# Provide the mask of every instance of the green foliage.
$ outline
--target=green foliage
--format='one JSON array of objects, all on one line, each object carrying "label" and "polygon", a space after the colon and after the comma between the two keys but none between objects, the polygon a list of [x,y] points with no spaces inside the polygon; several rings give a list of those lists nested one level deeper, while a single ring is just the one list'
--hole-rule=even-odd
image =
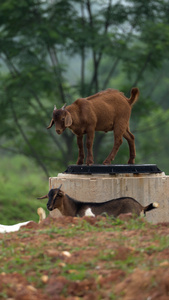
[{"label": "green foliage", "polygon": [[40,168],[34,167],[34,163],[22,156],[15,156],[14,158],[8,157],[1,157],[0,166],[0,188],[1,192],[0,207],[0,223],[2,224],[11,225],[19,222],[23,222],[31,220],[38,222],[39,218],[37,214],[37,207],[43,207],[47,214],[46,203],[35,198],[45,195],[48,191],[48,182],[42,173]]},{"label": "green foliage", "polygon": [[[141,151],[137,151],[138,157],[138,159],[142,161],[144,158],[144,163],[152,163],[156,162],[156,163],[160,169],[168,174],[169,170],[169,166],[166,162],[166,158],[168,154],[168,141],[167,137],[169,133],[168,121],[169,123],[169,114],[168,110],[165,110],[161,108],[158,109],[156,109],[156,112],[153,112],[146,116],[143,120],[139,122],[139,127],[135,130],[136,134],[134,134],[138,136],[137,144],[137,148]],[[151,143],[147,144],[147,140],[151,141]]]},{"label": "green foliage", "polygon": [[[41,168],[47,177],[58,168],[66,168],[68,164],[77,162],[77,147],[75,139],[71,132],[66,131],[62,136],[57,136],[53,128],[47,132],[46,128],[50,122],[54,103],[59,108],[65,103],[72,103],[76,98],[86,96],[108,87],[120,89],[128,96],[132,86],[136,85],[140,88],[141,94],[138,103],[134,106],[132,115],[131,130],[141,127],[142,120],[151,113],[156,114],[156,107],[169,108],[166,99],[168,88],[168,69],[169,19],[168,15],[169,5],[167,0],[135,1],[129,0],[124,3],[105,1],[81,1],[77,0],[51,1],[45,2],[32,0],[21,3],[15,0],[2,0],[0,11],[0,40],[1,44],[0,55],[0,115],[1,121],[0,136],[0,149],[10,152],[22,154],[31,157]],[[95,139],[94,151],[96,163],[104,161],[106,147],[112,148],[112,135],[104,135],[101,139],[99,133]],[[152,149],[148,139],[142,134],[141,138],[136,136],[137,144],[145,143],[152,158],[157,154],[156,148]],[[116,163],[126,163],[128,154],[125,145],[119,152]],[[137,152],[137,163],[143,163],[148,162],[140,146]],[[162,127],[158,134],[160,139],[162,131]],[[166,150],[168,144],[164,143],[164,147]],[[165,153],[164,160],[168,159]],[[160,99],[164,99],[162,104]],[[160,81],[160,85],[156,84]]]},{"label": "green foliage", "polygon": [[[168,136],[169,106],[168,102],[169,68],[169,56],[168,52],[169,40],[169,3],[165,0],[136,1],[130,0],[124,2],[67,0],[57,1],[30,1],[2,0],[0,8],[0,116],[1,123],[0,132],[0,153],[2,158],[0,163],[1,209],[0,213],[1,223],[11,224],[29,219],[38,220],[36,210],[39,205],[46,206],[35,199],[48,191],[48,180],[43,177],[55,176],[66,169],[67,165],[75,163],[78,155],[76,140],[73,134],[67,130],[59,137],[53,129],[46,131],[52,116],[53,104],[60,108],[65,102],[69,104],[79,97],[84,97],[103,89],[110,87],[121,90],[128,97],[132,86],[138,86],[140,90],[140,96],[137,104],[133,107],[130,125],[131,131],[135,136],[137,153],[136,158],[136,163],[156,163],[162,171],[169,174],[168,157]],[[113,132],[106,133],[96,133],[94,144],[95,163],[101,163],[112,148],[113,140]],[[124,141],[114,162],[122,164],[128,162],[128,144]],[[90,225],[85,223],[84,229],[90,231]]]}]

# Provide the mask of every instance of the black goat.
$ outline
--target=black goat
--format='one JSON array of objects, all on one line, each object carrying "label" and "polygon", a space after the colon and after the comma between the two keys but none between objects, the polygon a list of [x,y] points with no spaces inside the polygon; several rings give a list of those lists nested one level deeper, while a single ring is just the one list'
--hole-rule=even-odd
[{"label": "black goat", "polygon": [[85,216],[93,216],[100,215],[104,213],[110,216],[111,215],[115,217],[123,213],[133,213],[139,216],[141,214],[145,215],[147,211],[157,208],[159,205],[155,202],[148,205],[144,207],[133,198],[129,197],[123,197],[99,203],[91,202],[82,202],[72,198],[66,194],[60,188],[51,189],[47,195],[37,198],[40,199],[48,198],[47,209],[51,211],[57,208],[64,216],[74,216],[72,217],[78,216],[82,217]]}]

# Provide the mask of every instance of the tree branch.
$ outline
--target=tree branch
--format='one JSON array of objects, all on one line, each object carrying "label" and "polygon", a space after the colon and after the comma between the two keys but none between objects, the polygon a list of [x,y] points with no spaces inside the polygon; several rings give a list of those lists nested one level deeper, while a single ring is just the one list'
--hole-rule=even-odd
[{"label": "tree branch", "polygon": [[[91,93],[92,89],[92,88],[95,82],[95,92],[98,92],[99,88],[98,75],[98,71],[101,60],[103,55],[103,51],[105,47],[106,46],[102,46],[97,56],[95,52],[93,53],[94,67],[94,71],[89,88],[89,94]],[[106,34],[109,26],[110,26],[110,11],[112,4],[112,0],[109,0],[109,4],[107,8],[107,17],[105,21],[104,28],[104,34]],[[93,28],[93,20],[91,10],[90,1],[88,0],[87,3],[88,12],[89,12],[91,28]]]},{"label": "tree branch", "polygon": [[[66,100],[65,101],[65,96],[62,83],[61,80],[62,76],[60,67],[58,59],[54,47],[47,46],[47,47],[49,54],[54,70],[56,77],[59,82],[59,85],[58,83],[61,99],[63,104],[65,104]],[[57,67],[59,73],[59,77],[57,72],[56,70]]]},{"label": "tree branch", "polygon": [[39,156],[33,147],[30,143],[20,124],[19,123],[14,107],[13,102],[13,101],[10,97],[9,101],[11,105],[11,108],[13,115],[15,123],[20,132],[20,133],[23,138],[23,139],[28,146],[30,150],[31,151],[33,156],[41,167],[45,173],[48,178],[49,176],[49,175],[48,171],[46,167],[43,163],[39,157]]},{"label": "tree branch", "polygon": [[[102,89],[104,90],[107,86],[110,80],[118,65],[121,59],[121,58],[119,55],[114,62],[111,69],[110,70],[104,82]],[[124,45],[126,45],[127,42],[129,42],[132,36],[132,33],[135,28],[137,24],[138,23],[134,23],[127,35],[124,41]]]},{"label": "tree branch", "polygon": [[[44,112],[47,118],[48,118],[48,115],[45,108],[44,107],[39,98],[36,94],[31,88],[30,91],[34,97],[42,111]],[[65,155],[66,154],[63,147],[61,145],[57,140],[55,136],[54,135],[51,130],[47,131],[49,132],[49,134],[54,142],[62,153]],[[38,109],[37,111],[35,107],[30,101],[30,103],[36,112],[37,113],[38,113]],[[45,127],[46,127],[46,123],[44,122],[43,121],[41,117],[41,122],[44,126]]]},{"label": "tree branch", "polygon": [[137,86],[138,82],[142,76],[147,67],[149,61],[152,53],[150,52],[149,52],[144,63],[137,76],[132,86]]},{"label": "tree branch", "polygon": [[120,60],[120,58],[117,58],[114,63],[111,69],[108,74],[107,78],[105,80],[102,88],[103,90],[106,89],[107,86],[116,68]]},{"label": "tree branch", "polygon": [[[83,98],[85,93],[84,87],[85,85],[85,48],[83,44],[81,47],[81,93]],[[82,21],[81,21],[83,28],[85,23],[84,14],[84,1],[82,0],[81,5],[81,9]]]},{"label": "tree branch", "polygon": [[[96,53],[92,46],[93,63],[94,73],[92,80],[91,79],[91,83],[89,89],[89,93],[91,92],[93,84],[95,83],[95,92],[99,91],[98,90],[98,74],[97,70],[98,68],[98,64],[96,56]],[[94,32],[93,17],[91,11],[91,5],[90,0],[87,0],[87,3],[86,4],[89,16],[90,26],[91,26],[91,30],[94,34],[93,30]]]},{"label": "tree branch", "polygon": [[[15,77],[16,77],[15,72],[17,75],[17,76],[21,77],[20,73],[19,72],[16,68],[12,63],[8,57],[7,56],[6,61],[7,65],[9,66],[9,70],[12,76]],[[45,108],[44,107],[36,93],[34,92],[32,88],[29,88],[30,91],[34,98],[35,99],[42,110],[44,112],[45,112],[46,117],[48,118],[48,115]],[[66,154],[63,148],[59,142],[57,140],[51,130],[50,132],[49,130],[49,134],[54,142],[62,153],[65,155]],[[44,127],[46,127],[46,125],[44,122]],[[11,71],[12,68],[15,71]],[[11,69],[10,67],[11,65]]]}]

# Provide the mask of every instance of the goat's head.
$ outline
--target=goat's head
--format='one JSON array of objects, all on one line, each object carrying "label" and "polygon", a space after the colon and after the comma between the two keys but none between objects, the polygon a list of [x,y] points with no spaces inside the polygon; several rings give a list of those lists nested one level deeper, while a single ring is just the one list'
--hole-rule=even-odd
[{"label": "goat's head", "polygon": [[72,122],[71,114],[65,109],[66,105],[66,103],[61,109],[57,109],[55,105],[54,108],[53,113],[53,117],[51,121],[49,126],[46,128],[49,129],[55,124],[55,129],[58,134],[61,134],[67,127],[71,126]]},{"label": "goat's head", "polygon": [[47,207],[48,210],[51,211],[57,208],[61,211],[62,211],[62,198],[63,198],[65,194],[61,189],[62,184],[58,187],[60,188],[51,189],[47,195],[37,198],[38,199],[43,199],[48,198]]}]

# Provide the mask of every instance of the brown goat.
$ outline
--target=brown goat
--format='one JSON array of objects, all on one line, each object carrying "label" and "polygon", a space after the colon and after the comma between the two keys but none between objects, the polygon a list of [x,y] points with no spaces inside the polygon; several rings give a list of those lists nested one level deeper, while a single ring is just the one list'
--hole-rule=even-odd
[{"label": "brown goat", "polygon": [[126,98],[123,93],[113,89],[109,89],[88,97],[77,99],[75,102],[68,106],[64,105],[61,109],[57,109],[54,106],[53,117],[47,129],[51,128],[55,123],[55,129],[58,134],[61,134],[68,126],[77,137],[77,141],[79,152],[77,163],[79,165],[83,164],[84,160],[83,135],[86,134],[87,136],[86,142],[87,152],[86,164],[91,166],[94,162],[93,157],[93,143],[95,131],[102,131],[106,132],[110,131],[114,131],[114,145],[112,150],[108,156],[104,161],[103,164],[108,165],[115,157],[122,142],[123,136],[127,141],[129,146],[130,156],[127,164],[135,164],[135,143],[133,134],[129,131],[129,120],[132,106],[136,101],[139,95],[139,91],[138,88],[132,88],[130,99]]},{"label": "brown goat", "polygon": [[152,203],[147,206],[143,206],[133,198],[129,197],[122,197],[117,199],[113,199],[106,202],[96,203],[92,202],[82,202],[74,199],[69,196],[62,191],[59,186],[59,188],[51,189],[48,194],[44,196],[36,199],[41,199],[48,198],[47,209],[51,211],[57,208],[61,213],[62,215],[67,216],[74,216],[72,217],[78,216],[82,217],[86,215],[94,216],[99,215],[106,213],[107,215],[116,217],[121,214],[128,213],[133,213],[139,216],[143,214],[145,215],[147,211],[149,211],[159,206],[157,202]]}]

